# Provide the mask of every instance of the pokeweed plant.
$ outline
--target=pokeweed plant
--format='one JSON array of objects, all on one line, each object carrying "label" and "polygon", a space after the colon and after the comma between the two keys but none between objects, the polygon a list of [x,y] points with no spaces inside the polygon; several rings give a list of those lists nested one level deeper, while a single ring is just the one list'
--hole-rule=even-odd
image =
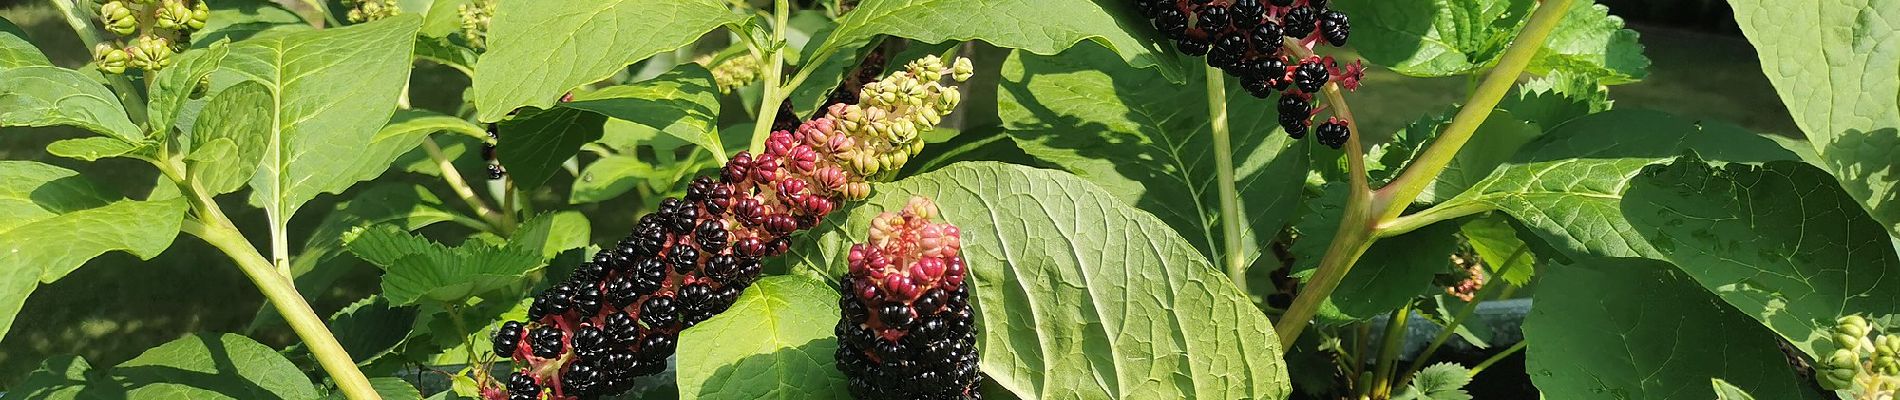
[{"label": "pokeweed plant", "polygon": [[[977,0],[749,1],[304,0],[47,0],[93,59],[78,68],[59,67],[11,23],[0,23],[0,128],[68,126],[38,159],[0,161],[0,338],[12,328],[33,291],[114,250],[148,259],[173,250],[183,232],[228,257],[269,301],[242,332],[185,336],[110,367],[63,355],[3,387],[20,398],[742,398],[1469,398],[1501,361],[1523,353],[1525,374],[1544,398],[1888,398],[1895,392],[1897,283],[1900,226],[1893,186],[1900,137],[1900,33],[1900,0],[1865,0],[1830,5],[1729,1],[1801,132],[1771,137],[1723,123],[1615,107],[1612,87],[1648,77],[1638,38],[1603,7],[1584,0]],[[1466,99],[1393,132],[1365,132],[1347,100],[1374,93],[1384,75],[1470,78]],[[1483,327],[1476,316],[1485,301],[1529,297],[1522,329]],[[106,183],[104,157],[148,163],[152,190]],[[1492,348],[1476,365],[1434,356],[1450,348]],[[1438,333],[1419,347],[1404,342],[1412,324],[1432,324]],[[266,344],[250,337],[288,328],[298,340]]]}]

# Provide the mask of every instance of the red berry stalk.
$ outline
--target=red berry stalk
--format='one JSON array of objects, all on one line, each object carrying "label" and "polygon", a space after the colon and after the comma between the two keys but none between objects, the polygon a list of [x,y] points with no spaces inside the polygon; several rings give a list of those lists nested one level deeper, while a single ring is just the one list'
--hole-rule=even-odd
[{"label": "red berry stalk", "polygon": [[684,198],[665,198],[656,212],[641,217],[632,234],[576,268],[570,279],[555,285],[535,297],[526,321],[508,321],[493,336],[496,355],[511,358],[519,369],[503,383],[489,381],[488,400],[579,399],[626,392],[636,377],[664,371],[680,332],[727,309],[744,289],[759,277],[762,260],[788,251],[791,236],[816,225],[843,201],[867,198],[871,180],[889,176],[922,146],[915,133],[932,127],[958,102],[955,87],[939,83],[946,74],[959,81],[969,78],[970,63],[962,59],[947,67],[933,56],[912,62],[906,70],[864,86],[861,104],[833,104],[824,115],[789,130],[773,131],[762,154],[739,153],[724,166],[718,178],[703,176],[693,179]]},{"label": "red berry stalk", "polygon": [[935,203],[917,196],[899,213],[885,213],[873,220],[868,243],[853,245],[848,256],[850,269],[841,286],[843,317],[837,327],[837,367],[848,376],[851,393],[858,399],[980,399],[973,314],[968,301],[967,270],[961,254],[960,231],[954,225],[930,222],[938,215]]},{"label": "red berry stalk", "polygon": [[[1288,37],[1310,50],[1322,41],[1335,46],[1345,46],[1350,34],[1349,17],[1343,12],[1329,8],[1324,0],[1135,0],[1136,6],[1162,34],[1175,41],[1177,49],[1191,56],[1205,56],[1208,64],[1240,79],[1243,87],[1253,96],[1264,99],[1279,91],[1282,96],[1278,107],[1280,124],[1293,138],[1303,138],[1311,127],[1316,110],[1311,102],[1327,82],[1337,81],[1348,90],[1356,90],[1363,75],[1363,66],[1356,62],[1342,67],[1331,57],[1300,57],[1283,47]],[[1338,148],[1345,140],[1322,140],[1322,144]]]}]

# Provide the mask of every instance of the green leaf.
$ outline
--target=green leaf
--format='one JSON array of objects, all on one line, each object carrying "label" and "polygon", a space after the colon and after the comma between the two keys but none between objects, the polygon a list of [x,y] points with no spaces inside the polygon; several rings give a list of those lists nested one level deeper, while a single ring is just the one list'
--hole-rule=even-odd
[{"label": "green leaf", "polygon": [[538,215],[522,223],[514,235],[506,243],[513,249],[540,255],[544,259],[551,259],[564,251],[586,247],[589,243],[591,228],[588,218],[578,211],[562,211],[553,213]]},{"label": "green leaf", "polygon": [[243,399],[308,400],[319,398],[316,388],[297,366],[273,349],[244,336],[233,334],[212,335],[201,334],[184,337],[148,350],[136,357],[108,370],[95,371],[82,359],[76,357],[51,360],[19,387],[10,388],[11,394],[24,394],[26,398],[52,400],[97,399]]},{"label": "green leaf", "polygon": [[[148,128],[162,137],[168,137],[179,114],[201,82],[217,69],[230,50],[227,42],[220,41],[201,49],[192,49],[176,57],[173,65],[157,72],[150,89],[150,99],[147,105]],[[207,114],[202,112],[198,115],[207,115],[216,116],[216,113]],[[265,130],[259,129],[249,133],[261,132]]]},{"label": "green leaf", "polygon": [[744,15],[730,11],[724,2],[715,0],[607,0],[546,3],[536,2],[497,2],[486,41],[489,48],[476,65],[472,90],[480,121],[493,123],[519,107],[549,108],[564,93],[578,86],[607,79],[629,65],[658,53],[675,49],[690,43],[716,27],[738,22]]},{"label": "green leaf", "polygon": [[419,33],[424,37],[435,38],[445,38],[452,34],[461,33],[462,25],[462,18],[460,10],[463,5],[473,4],[473,0],[433,0],[425,14],[424,23]]},{"label": "green leaf", "polygon": [[4,337],[28,296],[40,284],[58,280],[93,258],[109,251],[123,251],[148,260],[168,248],[178,231],[187,205],[182,198],[152,201],[123,200],[68,169],[30,161],[0,161],[0,217],[0,270],[0,337]]},{"label": "green leaf", "polygon": [[1517,233],[1506,218],[1495,213],[1483,217],[1471,219],[1460,226],[1459,231],[1493,274],[1503,272],[1500,277],[1511,286],[1523,287],[1534,276],[1536,256],[1531,251],[1529,244],[1518,238]]},{"label": "green leaf", "polygon": [[327,289],[346,269],[330,261],[344,250],[343,236],[350,231],[366,226],[390,226],[410,231],[437,223],[467,218],[449,211],[439,198],[423,186],[392,184],[377,184],[364,189],[346,203],[340,204],[326,216],[290,263],[298,287],[306,291]]},{"label": "green leaf", "polygon": [[1393,398],[1399,400],[1471,400],[1472,396],[1465,391],[1464,387],[1471,382],[1470,370],[1454,363],[1442,362],[1421,369],[1415,374],[1411,383]]},{"label": "green leaf", "polygon": [[1827,336],[1837,317],[1858,312],[1877,319],[1893,315],[1900,309],[1900,284],[1882,277],[1900,268],[1900,257],[1879,225],[1854,204],[1854,200],[1815,166],[1789,161],[1756,166],[1730,165],[1716,169],[1688,156],[1671,164],[1648,167],[1632,183],[1622,210],[1639,233],[1686,273],[1746,315],[1753,316],[1816,360],[1824,360],[1834,347]]},{"label": "green leaf", "polygon": [[1754,397],[1738,387],[1720,378],[1711,378],[1711,384],[1716,395],[1716,400],[1754,400]]},{"label": "green leaf", "polygon": [[0,18],[0,70],[12,68],[34,66],[51,66],[52,64],[38,48],[28,41],[25,35],[15,26]]},{"label": "green leaf", "polygon": [[414,109],[403,109],[396,112],[388,124],[381,129],[375,137],[377,141],[424,136],[437,132],[442,132],[462,135],[485,141],[489,140],[485,129],[466,120],[426,110]]},{"label": "green leaf", "polygon": [[1570,120],[1610,109],[1612,104],[1606,87],[1580,75],[1557,71],[1549,75],[1532,79],[1518,86],[1512,95],[1503,99],[1498,108],[1539,126],[1544,130],[1548,130]]},{"label": "green leaf", "polygon": [[271,0],[206,0],[211,11],[204,28],[191,35],[193,47],[200,47],[226,39],[236,42],[266,33],[277,32],[291,32],[311,30],[313,28],[294,12]]},{"label": "green leaf", "polygon": [[1527,342],[1527,373],[1547,399],[1649,398],[1660,399],[1711,398],[1709,378],[1730,377],[1768,398],[1785,399],[1815,398],[1804,390],[1769,332],[1698,288],[1694,281],[1662,261],[1639,259],[1595,259],[1586,263],[1549,268],[1534,294],[1534,306],[1522,325]]},{"label": "green leaf", "polygon": [[1639,81],[1645,78],[1651,62],[1643,53],[1645,48],[1639,41],[1639,33],[1626,28],[1621,17],[1611,16],[1607,7],[1590,0],[1578,0],[1571,3],[1571,7],[1553,30],[1542,49],[1536,54],[1527,68],[1528,72],[1542,75],[1560,71],[1581,75],[1606,85],[1614,85]]},{"label": "green leaf", "polygon": [[543,260],[539,253],[510,246],[496,246],[472,240],[453,249],[390,226],[373,226],[352,233],[345,238],[346,247],[354,254],[384,269],[382,290],[392,305],[404,306],[426,301],[441,303],[458,303],[473,297],[508,288],[515,288],[524,283],[525,275],[539,268]]},{"label": "green leaf", "polygon": [[[207,104],[196,121],[191,138],[193,150],[187,160],[187,170],[193,180],[200,183],[205,191],[215,195],[236,191],[252,180],[269,145],[267,135],[275,126],[271,110],[274,98],[266,86],[255,81],[246,81],[218,92]],[[215,155],[207,152],[212,142],[226,143],[228,153]]]},{"label": "green leaf", "polygon": [[[1371,62],[1410,76],[1433,77],[1469,74],[1486,70],[1498,61],[1538,2],[1530,0],[1339,0],[1332,5],[1352,16],[1354,47]],[[1530,65],[1529,70],[1540,75],[1560,71],[1582,74],[1606,84],[1628,83],[1645,78],[1650,61],[1643,55],[1637,32],[1625,28],[1621,19],[1608,14],[1606,9],[1590,0],[1575,1]]]},{"label": "green leaf", "polygon": [[583,168],[579,177],[572,186],[569,202],[573,204],[595,203],[614,198],[632,189],[644,180],[657,173],[651,165],[637,157],[615,155],[601,158]]},{"label": "green leaf", "polygon": [[1847,190],[1891,235],[1900,236],[1900,141],[1900,21],[1900,0],[1853,0],[1793,6],[1769,0],[1729,0],[1738,23],[1760,55],[1762,68],[1798,125],[1831,172]]},{"label": "green leaf", "polygon": [[[1518,118],[1510,112],[1500,109],[1492,112],[1436,178],[1425,187],[1415,202],[1428,204],[1442,201],[1466,190],[1483,179],[1529,142],[1542,135],[1544,131],[1536,125]],[[1373,177],[1379,182],[1389,181],[1428,147],[1450,122],[1455,111],[1424,117],[1408,126],[1397,135],[1382,159],[1382,163],[1393,167],[1383,169]]]},{"label": "green leaf", "polygon": [[914,195],[935,199],[945,220],[962,228],[964,255],[971,269],[983,372],[1002,388],[1021,398],[1073,397],[1088,398],[1279,398],[1291,393],[1280,350],[1269,320],[1193,247],[1150,214],[1126,205],[1105,191],[1071,174],[1005,164],[976,162],[959,164],[878,187],[874,197],[851,211],[850,218],[817,239],[834,264],[812,267],[841,269],[848,243],[862,241],[870,222],[880,211],[898,209]]},{"label": "green leaf", "polygon": [[394,307],[382,296],[370,296],[348,306],[331,316],[328,325],[332,333],[359,365],[367,364],[394,350],[408,337],[418,315],[417,309],[409,307]]},{"label": "green leaf", "polygon": [[575,155],[582,145],[600,139],[606,117],[598,113],[563,107],[537,112],[529,112],[501,122],[498,128],[500,137],[507,143],[496,148],[496,156],[520,188],[529,189],[538,188],[554,176],[564,162]]},{"label": "green leaf", "polygon": [[1762,162],[1795,158],[1794,154],[1783,149],[1770,140],[1729,125],[1714,123],[1698,124],[1654,111],[1615,110],[1572,120],[1533,141],[1472,188],[1443,203],[1438,207],[1479,206],[1505,211],[1568,256],[1582,255],[1660,258],[1654,247],[1635,233],[1618,208],[1629,180],[1644,166],[1661,162],[1691,149],[1713,159],[1729,162]]},{"label": "green leaf", "polygon": [[61,157],[70,158],[91,162],[101,159],[131,154],[147,147],[134,145],[115,138],[96,136],[61,140],[48,144],[46,149],[48,153]]},{"label": "green leaf", "polygon": [[1224,249],[1213,141],[1207,121],[1207,96],[1199,69],[1187,73],[1192,86],[1178,87],[1152,71],[1130,68],[1105,48],[1084,44],[1057,56],[1039,56],[1017,51],[1003,65],[998,110],[1010,137],[1024,152],[1076,174],[1111,193],[1118,200],[1153,213],[1191,242],[1202,254],[1219,261],[1226,251],[1240,251],[1243,261],[1251,265],[1298,210],[1307,164],[1305,146],[1281,133],[1273,113],[1242,111],[1273,109],[1274,103],[1250,97],[1236,87],[1228,91],[1236,183],[1242,214],[1247,223],[1242,230],[1244,249]]},{"label": "green leaf", "polygon": [[1120,54],[1127,64],[1138,68],[1157,67],[1163,75],[1176,82],[1185,81],[1189,68],[1176,57],[1166,52],[1165,40],[1140,17],[1131,3],[1082,0],[867,0],[838,20],[838,26],[825,40],[819,51],[860,48],[879,35],[898,36],[926,43],[981,40],[1000,47],[1020,49],[1042,55],[1054,55],[1084,40],[1093,41]]},{"label": "green leaf", "polygon": [[[419,390],[403,378],[395,377],[379,377],[370,379],[370,383],[381,399],[388,400],[422,400],[423,398]],[[344,399],[342,392],[332,392],[327,398]]]},{"label": "green leaf", "polygon": [[86,129],[131,143],[145,142],[145,133],[128,119],[124,108],[115,95],[100,83],[76,71],[50,66],[30,66],[0,70],[0,126],[43,126],[70,125]]},{"label": "green leaf", "polygon": [[680,399],[848,399],[846,379],[833,364],[837,345],[833,332],[839,313],[838,292],[820,281],[798,276],[774,276],[762,279],[749,289],[726,311],[680,334],[677,377]]},{"label": "green leaf", "polygon": [[412,16],[399,16],[375,22],[334,29],[273,34],[235,43],[222,67],[264,85],[271,95],[270,129],[255,134],[265,137],[266,149],[260,166],[251,181],[251,203],[265,209],[274,232],[280,231],[301,205],[321,193],[339,193],[360,181],[378,177],[396,157],[416,145],[415,139],[372,140],[394,110],[409,73],[411,46],[420,20]]},{"label": "green leaf", "polygon": [[575,94],[573,101],[559,104],[563,107],[585,110],[651,127],[711,151],[720,152],[724,149],[715,123],[720,111],[719,95],[710,72],[696,64],[686,63],[656,78],[638,83],[611,87],[591,92]]}]

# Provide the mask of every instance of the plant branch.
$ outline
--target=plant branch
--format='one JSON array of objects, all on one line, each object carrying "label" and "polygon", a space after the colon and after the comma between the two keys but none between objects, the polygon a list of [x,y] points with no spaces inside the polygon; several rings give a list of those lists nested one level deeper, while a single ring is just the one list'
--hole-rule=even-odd
[{"label": "plant branch", "polygon": [[[134,84],[125,75],[100,72],[119,98],[132,122],[143,124],[147,120],[145,99]],[[104,41],[92,25],[89,18],[81,15],[73,0],[49,0],[59,10],[62,17],[80,39],[88,55],[93,55],[94,47]],[[159,127],[152,127],[154,131]]]},{"label": "plant branch", "polygon": [[1239,207],[1239,198],[1236,185],[1224,80],[1225,72],[1209,66],[1206,71],[1206,83],[1210,128],[1213,138],[1221,216],[1220,220],[1224,242],[1223,261],[1226,273],[1235,286],[1245,295],[1251,296],[1246,281],[1247,266],[1242,255],[1244,240],[1241,235],[1243,221]]},{"label": "plant branch", "polygon": [[1528,338],[1522,340],[1503,351],[1488,358],[1469,370],[1469,376],[1474,377],[1490,366],[1501,360],[1526,348],[1528,344]]},{"label": "plant branch", "polygon": [[[1352,132],[1346,151],[1353,168],[1353,186],[1343,213],[1340,226],[1314,274],[1275,326],[1284,348],[1294,342],[1308,324],[1324,299],[1329,296],[1355,262],[1378,237],[1373,234],[1384,222],[1394,220],[1429,182],[1435,179],[1502,98],[1543,44],[1573,0],[1547,0],[1540,5],[1496,67],[1492,69],[1445,132],[1396,180],[1375,192],[1368,191],[1364,185],[1363,152],[1360,147],[1358,129],[1350,120],[1350,110],[1346,109],[1334,83],[1329,83],[1325,90],[1329,102],[1337,107],[1334,112],[1347,119]],[[1303,56],[1312,54],[1302,46],[1287,46]]]},{"label": "plant branch", "polygon": [[1425,210],[1385,221],[1377,226],[1376,237],[1383,238],[1398,236],[1435,223],[1493,210],[1492,205],[1475,202],[1448,202],[1439,204]]},{"label": "plant branch", "polygon": [[185,179],[186,175],[169,156],[163,155],[154,164],[177,185],[191,204],[196,217],[183,220],[182,230],[218,248],[234,261],[245,275],[249,277],[296,333],[343,393],[352,400],[380,399],[367,378],[357,367],[355,362],[295,287],[292,278],[279,272],[272,262],[262,256],[221,211],[212,197],[194,180]]},{"label": "plant branch", "polygon": [[1408,302],[1390,315],[1386,327],[1381,338],[1383,343],[1377,360],[1374,381],[1370,392],[1372,398],[1379,399],[1385,399],[1390,397],[1392,378],[1394,371],[1396,359],[1404,341],[1404,333],[1409,321],[1412,303]]},{"label": "plant branch", "polygon": [[425,137],[421,144],[426,152],[437,165],[443,178],[457,195],[488,225],[492,228],[505,232],[512,230],[512,226],[507,225],[501,215],[487,204],[467,183],[452,162],[445,156],[437,143],[431,138]]},{"label": "plant branch", "polygon": [[1495,67],[1491,69],[1443,132],[1392,183],[1380,189],[1376,195],[1379,220],[1388,220],[1398,217],[1411,202],[1434,180],[1440,175],[1511,88],[1567,11],[1572,0],[1545,0],[1539,6]]},{"label": "plant branch", "polygon": [[[766,141],[771,133],[773,123],[778,114],[778,110],[792,89],[782,86],[783,73],[785,66],[784,54],[785,50],[785,39],[790,11],[789,0],[775,0],[775,24],[773,28],[773,41],[770,45],[770,60],[765,65],[763,91],[749,147],[751,153],[758,154],[763,152]],[[806,75],[803,70],[799,75]]]}]

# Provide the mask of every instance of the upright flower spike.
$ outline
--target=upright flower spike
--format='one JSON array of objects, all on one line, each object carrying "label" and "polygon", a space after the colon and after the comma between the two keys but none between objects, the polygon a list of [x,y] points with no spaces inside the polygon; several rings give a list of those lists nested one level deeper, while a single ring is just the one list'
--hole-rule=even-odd
[{"label": "upright flower spike", "polygon": [[[557,400],[588,398],[625,392],[637,377],[663,371],[676,346],[679,332],[726,310],[761,273],[763,259],[787,252],[793,235],[815,226],[846,200],[863,199],[870,194],[870,182],[888,178],[924,145],[916,133],[931,129],[959,102],[956,88],[939,82],[946,77],[967,79],[973,70],[966,59],[946,65],[935,57],[926,57],[883,79],[863,86],[858,104],[835,104],[821,117],[769,134],[763,153],[739,152],[714,176],[702,176],[692,180],[684,197],[664,199],[656,212],[641,217],[631,235],[578,266],[570,278],[535,296],[526,321],[509,321],[492,338],[496,355],[513,359],[518,371],[504,382],[491,379],[483,392],[488,400],[547,398]],[[939,233],[927,242],[944,246],[955,246]]]},{"label": "upright flower spike", "polygon": [[858,399],[980,399],[974,319],[968,300],[967,269],[961,254],[960,230],[954,225],[931,221],[938,217],[937,206],[927,199],[914,196],[900,213],[885,212],[873,220],[867,243],[854,245],[848,254],[849,270],[842,283],[840,304],[843,316],[835,330],[839,341],[835,364],[849,379],[850,392]]}]

